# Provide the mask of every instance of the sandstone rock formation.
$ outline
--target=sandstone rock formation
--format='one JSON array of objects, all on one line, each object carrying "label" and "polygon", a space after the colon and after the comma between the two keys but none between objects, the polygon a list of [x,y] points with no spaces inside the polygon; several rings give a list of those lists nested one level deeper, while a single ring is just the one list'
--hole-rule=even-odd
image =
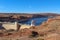
[{"label": "sandstone rock formation", "polygon": [[[22,29],[17,32],[16,31],[8,32],[3,33],[5,32],[2,33],[4,34],[1,33],[0,37],[7,37],[8,39],[8,37],[16,39],[14,38],[20,38],[20,40],[24,40],[26,37],[26,40],[29,40],[27,39],[32,40],[34,40],[32,39],[36,40],[41,38],[45,40],[60,40],[60,16],[57,16],[53,18],[50,18],[46,21],[44,22],[40,25],[35,27],[27,28]],[[33,38],[29,38],[29,37],[32,33],[32,31],[37,32],[39,36]]]}]

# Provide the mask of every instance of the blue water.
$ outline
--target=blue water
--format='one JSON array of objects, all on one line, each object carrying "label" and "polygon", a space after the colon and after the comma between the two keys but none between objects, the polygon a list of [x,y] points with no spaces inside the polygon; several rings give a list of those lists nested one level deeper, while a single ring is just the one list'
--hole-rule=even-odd
[{"label": "blue water", "polygon": [[25,22],[21,22],[24,24],[29,24],[30,25],[32,20],[36,21],[35,22],[35,25],[40,25],[40,24],[48,19],[48,17],[41,17],[39,18],[32,18]]}]

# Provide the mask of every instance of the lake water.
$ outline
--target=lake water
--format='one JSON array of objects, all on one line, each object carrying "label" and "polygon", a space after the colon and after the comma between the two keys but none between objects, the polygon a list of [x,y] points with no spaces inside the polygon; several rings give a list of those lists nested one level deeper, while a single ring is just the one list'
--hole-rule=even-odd
[{"label": "lake water", "polygon": [[39,17],[41,18],[37,17],[39,18],[32,18],[25,22],[22,22],[22,24],[26,24],[30,25],[32,20],[36,21],[35,22],[35,25],[40,25],[40,24],[48,19],[48,17]]}]

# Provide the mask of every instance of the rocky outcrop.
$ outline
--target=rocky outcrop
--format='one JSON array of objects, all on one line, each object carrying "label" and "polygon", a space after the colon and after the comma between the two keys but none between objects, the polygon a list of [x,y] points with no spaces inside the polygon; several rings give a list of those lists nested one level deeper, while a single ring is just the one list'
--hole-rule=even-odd
[{"label": "rocky outcrop", "polygon": [[[60,40],[60,16],[58,17],[59,16],[52,18],[50,18],[46,21],[41,24],[42,25],[32,27],[30,28],[25,28],[20,30],[16,32],[17,31],[13,32],[7,32],[3,33],[3,35],[1,32],[0,38],[2,34],[2,36],[4,37],[8,37],[7,36],[11,38],[12,37],[17,37],[21,38],[22,36],[22,39],[21,40],[27,36],[30,36],[32,33],[33,32],[35,32],[40,36],[36,37],[35,38],[35,40],[38,38],[43,38],[45,40]],[[33,37],[34,36],[36,35],[33,33]],[[34,38],[31,39],[29,40],[31,40]],[[27,37],[27,38],[28,38],[29,37]]]}]

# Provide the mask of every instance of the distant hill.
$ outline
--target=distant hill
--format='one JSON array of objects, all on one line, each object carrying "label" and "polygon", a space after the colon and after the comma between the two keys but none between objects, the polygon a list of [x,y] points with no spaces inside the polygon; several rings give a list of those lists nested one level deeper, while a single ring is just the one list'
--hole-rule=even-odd
[{"label": "distant hill", "polygon": [[41,17],[52,16],[60,16],[60,14],[54,13],[0,13],[0,16],[8,16],[17,17],[15,18],[22,16],[31,18],[32,17]]},{"label": "distant hill", "polygon": [[0,15],[39,15],[50,16],[60,16],[60,14],[54,13],[0,13]]}]

